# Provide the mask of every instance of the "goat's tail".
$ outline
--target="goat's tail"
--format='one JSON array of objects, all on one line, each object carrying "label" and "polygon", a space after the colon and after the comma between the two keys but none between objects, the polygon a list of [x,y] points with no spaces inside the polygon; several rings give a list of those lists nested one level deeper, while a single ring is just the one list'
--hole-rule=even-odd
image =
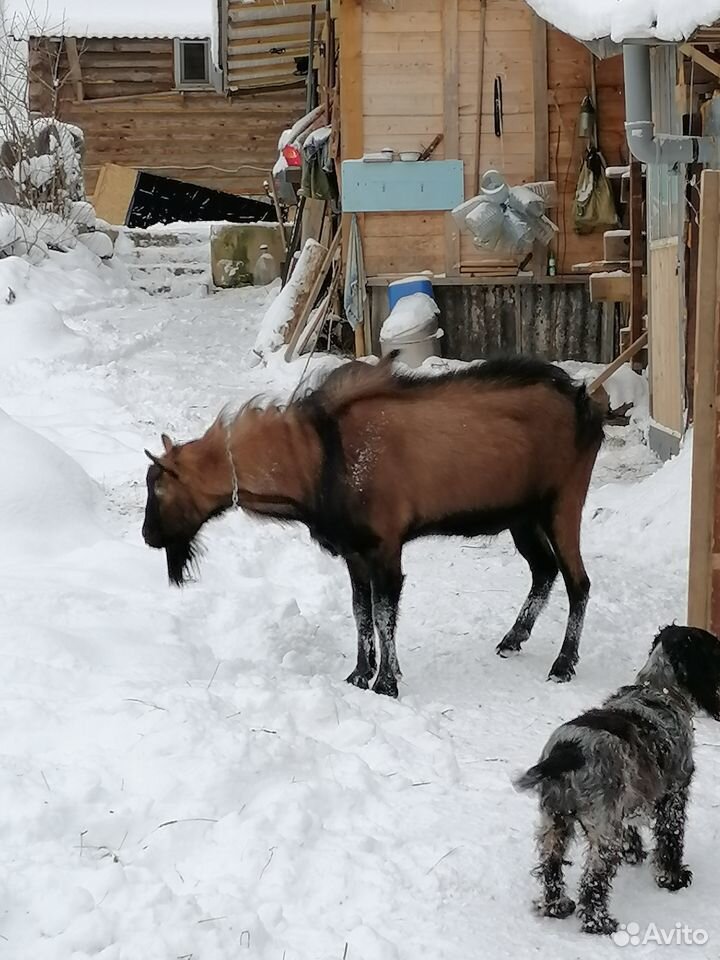
[{"label": "goat's tail", "polygon": [[514,781],[515,788],[520,791],[528,791],[551,784],[557,787],[557,782],[565,775],[581,768],[585,763],[585,759],[579,746],[573,742],[561,742],[554,745],[547,757],[528,770]]},{"label": "goat's tail", "polygon": [[592,395],[588,394],[586,386],[581,384],[577,390],[575,397],[576,434],[578,445],[582,448],[599,447],[604,437],[604,424],[606,415],[601,405]]}]

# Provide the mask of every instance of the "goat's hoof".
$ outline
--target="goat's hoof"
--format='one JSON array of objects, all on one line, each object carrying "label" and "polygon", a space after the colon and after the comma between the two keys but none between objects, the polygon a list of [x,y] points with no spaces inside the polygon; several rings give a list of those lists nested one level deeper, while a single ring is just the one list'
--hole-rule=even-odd
[{"label": "goat's hoof", "polygon": [[556,660],[553,665],[548,676],[548,680],[552,680],[559,683],[569,682],[575,674],[575,670],[574,663],[567,657],[560,655]]},{"label": "goat's hoof", "polygon": [[586,916],[582,923],[581,928],[583,932],[595,935],[611,935],[617,931],[619,926],[618,921],[608,915],[600,915],[598,916]]},{"label": "goat's hoof", "polygon": [[529,632],[525,630],[511,630],[496,647],[496,653],[504,659],[519,653],[523,644],[529,639]]},{"label": "goat's hoof", "polygon": [[392,674],[380,674],[376,679],[372,689],[376,693],[394,698],[398,698],[398,689],[397,680]]},{"label": "goat's hoof", "polygon": [[666,873],[658,874],[656,879],[657,886],[668,891],[675,891],[686,888],[691,885],[693,877],[692,871],[687,867],[683,867],[676,873]]},{"label": "goat's hoof", "polygon": [[356,669],[346,678],[346,682],[361,689],[367,690],[369,687],[369,678],[366,673],[360,671]]},{"label": "goat's hoof", "polygon": [[573,914],[576,908],[576,903],[568,897],[563,896],[549,903],[543,899],[537,901],[535,905],[537,910],[545,917],[557,919],[565,919]]}]

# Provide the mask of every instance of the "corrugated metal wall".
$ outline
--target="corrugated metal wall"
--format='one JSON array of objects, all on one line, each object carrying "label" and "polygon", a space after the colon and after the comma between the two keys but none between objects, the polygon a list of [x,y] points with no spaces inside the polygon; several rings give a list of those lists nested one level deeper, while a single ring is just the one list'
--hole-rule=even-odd
[{"label": "corrugated metal wall", "polygon": [[[611,362],[614,356],[614,323],[612,311],[606,312],[602,304],[590,302],[586,283],[522,284],[507,282],[498,284],[436,285],[434,294],[441,311],[441,325],[445,332],[442,344],[443,355],[452,359],[470,360],[484,358],[498,352],[520,352],[554,361],[572,359],[594,362]],[[387,293],[385,288],[373,288],[373,332],[376,347],[382,321],[387,314]]]}]

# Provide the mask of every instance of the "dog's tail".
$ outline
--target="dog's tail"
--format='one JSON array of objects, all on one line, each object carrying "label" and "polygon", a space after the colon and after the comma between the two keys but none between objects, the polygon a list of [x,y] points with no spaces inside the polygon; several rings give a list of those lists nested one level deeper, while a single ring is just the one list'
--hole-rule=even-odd
[{"label": "dog's tail", "polygon": [[547,757],[528,770],[514,781],[515,788],[520,791],[534,790],[550,781],[557,781],[566,774],[580,769],[585,763],[585,759],[578,744],[573,742],[561,742],[554,745]]}]

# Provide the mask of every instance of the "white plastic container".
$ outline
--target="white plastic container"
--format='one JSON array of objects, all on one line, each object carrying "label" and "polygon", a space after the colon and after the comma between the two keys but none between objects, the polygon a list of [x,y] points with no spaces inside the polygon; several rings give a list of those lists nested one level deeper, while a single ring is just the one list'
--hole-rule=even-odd
[{"label": "white plastic container", "polygon": [[398,359],[409,367],[416,368],[429,358],[440,356],[440,342],[444,332],[438,326],[439,308],[433,299],[424,293],[414,293],[399,300],[384,323],[380,333],[381,355],[386,356],[397,349],[399,354]]},{"label": "white plastic container", "polygon": [[268,245],[264,244],[260,246],[260,253],[254,266],[253,271],[253,284],[256,286],[264,286],[270,284],[280,275],[278,267],[274,257],[269,252]]}]

